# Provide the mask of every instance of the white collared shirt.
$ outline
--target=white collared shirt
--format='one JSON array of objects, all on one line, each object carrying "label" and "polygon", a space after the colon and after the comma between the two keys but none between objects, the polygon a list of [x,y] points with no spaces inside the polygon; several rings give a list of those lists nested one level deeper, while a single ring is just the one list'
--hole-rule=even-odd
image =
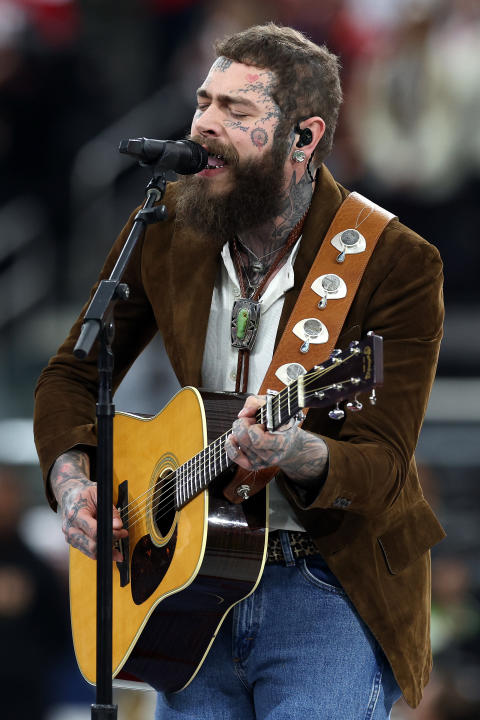
[{"label": "white collared shirt", "polygon": [[[234,391],[238,357],[238,350],[231,346],[230,329],[233,303],[241,296],[240,289],[228,242],[222,249],[221,257],[223,261],[220,265],[213,292],[202,366],[202,386],[210,390],[221,391]],[[258,331],[254,347],[250,354],[247,393],[257,393],[272,359],[277,331],[286,293],[294,284],[294,273],[293,266],[301,240],[300,236],[285,263],[271,280],[261,298],[261,311]],[[297,521],[289,504],[273,479],[270,483],[270,529],[305,530]]]}]

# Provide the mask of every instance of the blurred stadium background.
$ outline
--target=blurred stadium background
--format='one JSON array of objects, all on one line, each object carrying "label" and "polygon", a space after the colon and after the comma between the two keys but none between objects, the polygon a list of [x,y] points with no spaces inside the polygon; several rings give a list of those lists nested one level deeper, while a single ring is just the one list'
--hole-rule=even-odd
[{"label": "blurred stadium background", "polygon": [[[212,42],[223,34],[269,20],[292,25],[337,53],[342,60],[345,101],[335,149],[327,164],[341,182],[384,205],[439,248],[445,264],[446,327],[438,374],[417,453],[427,496],[447,530],[448,538],[434,552],[432,636],[436,666],[422,705],[414,712],[401,703],[394,708],[394,720],[478,720],[480,713],[480,488],[480,297],[477,289],[480,261],[480,6],[476,0],[177,0],[0,0],[0,676],[2,680],[2,719],[77,720],[89,718],[93,692],[77,673],[70,642],[66,601],[67,555],[57,518],[45,505],[32,436],[33,387],[40,371],[63,338],[84,299],[109,248],[132,208],[142,201],[148,173],[117,152],[119,140],[128,137],[181,138],[189,128],[195,90],[210,66]],[[117,408],[156,413],[177,388],[159,339],[142,355],[116,396]],[[152,717],[153,694],[116,693],[120,720]]]}]

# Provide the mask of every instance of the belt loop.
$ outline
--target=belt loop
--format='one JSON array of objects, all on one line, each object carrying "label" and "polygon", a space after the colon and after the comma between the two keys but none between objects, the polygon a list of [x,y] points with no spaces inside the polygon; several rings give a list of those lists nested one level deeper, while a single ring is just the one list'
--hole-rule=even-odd
[{"label": "belt loop", "polygon": [[295,565],[295,558],[294,558],[290,542],[289,532],[285,530],[279,530],[280,541],[283,553],[285,559],[285,563],[287,567]]}]

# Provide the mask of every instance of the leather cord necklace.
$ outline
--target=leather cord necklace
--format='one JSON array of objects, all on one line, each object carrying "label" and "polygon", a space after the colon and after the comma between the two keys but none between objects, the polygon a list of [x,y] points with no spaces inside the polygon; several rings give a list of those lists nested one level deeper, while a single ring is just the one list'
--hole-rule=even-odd
[{"label": "leather cord necklace", "polygon": [[248,298],[242,270],[243,266],[236,237],[232,240],[233,259],[240,287],[241,297],[235,301],[232,309],[231,326],[231,338],[232,346],[238,349],[238,355],[235,392],[247,393],[249,366],[249,357],[255,341],[258,329],[260,317],[261,295],[266,285],[285,257],[297,241],[301,234],[308,209],[303,216],[291,231],[284,246],[278,250],[278,255],[265,275],[252,294]]}]

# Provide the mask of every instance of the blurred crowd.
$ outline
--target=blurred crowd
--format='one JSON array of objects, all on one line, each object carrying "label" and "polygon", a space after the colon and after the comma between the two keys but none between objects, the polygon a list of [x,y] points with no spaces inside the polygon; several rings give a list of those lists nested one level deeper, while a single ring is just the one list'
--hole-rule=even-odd
[{"label": "blurred crowd", "polygon": [[[0,0],[0,277],[16,260],[5,223],[8,208],[16,206],[18,222],[27,211],[48,237],[52,250],[52,267],[44,272],[46,288],[40,300],[54,308],[73,300],[65,280],[71,256],[72,199],[71,176],[76,157],[86,142],[167,85],[193,106],[194,91],[210,65],[214,39],[244,27],[270,20],[296,27],[341,56],[345,102],[334,151],[327,163],[341,183],[361,192],[398,214],[402,220],[439,247],[446,265],[446,303],[463,308],[479,305],[476,280],[480,259],[478,239],[480,175],[480,2],[476,0],[227,0],[82,0]],[[89,692],[76,674],[68,632],[68,611],[60,601],[66,594],[66,563],[40,556],[31,532],[21,533],[23,508],[29,506],[23,475],[5,467],[0,472],[0,675],[10,690],[3,698],[27,698],[22,688],[28,687],[28,707],[36,711],[24,715],[18,702],[1,710],[3,718],[50,718],[60,703],[88,702]],[[447,548],[434,555],[432,638],[437,666],[421,707],[413,712],[400,703],[395,710],[395,720],[477,720],[480,716],[479,667],[480,595],[467,563]],[[188,131],[188,117],[176,127],[176,138]],[[141,705],[128,711],[131,720],[142,715]],[[0,314],[0,331],[8,330],[9,318]]]},{"label": "blurred crowd", "polygon": [[[164,85],[172,82],[190,101],[200,78],[210,65],[212,41],[228,32],[270,19],[302,29],[316,42],[324,42],[342,58],[345,102],[335,150],[328,163],[342,183],[370,194],[439,246],[448,267],[446,295],[455,302],[468,302],[475,296],[474,268],[480,257],[472,230],[478,224],[477,196],[480,168],[480,129],[477,119],[480,108],[480,4],[474,0],[289,0],[142,0],[136,3],[84,0],[0,0],[0,205],[29,190],[46,211],[49,229],[56,239],[59,263],[66,258],[70,217],[69,178],[76,153],[86,141]],[[66,298],[60,277],[56,285],[57,300]],[[178,127],[180,137],[189,127]]]}]

